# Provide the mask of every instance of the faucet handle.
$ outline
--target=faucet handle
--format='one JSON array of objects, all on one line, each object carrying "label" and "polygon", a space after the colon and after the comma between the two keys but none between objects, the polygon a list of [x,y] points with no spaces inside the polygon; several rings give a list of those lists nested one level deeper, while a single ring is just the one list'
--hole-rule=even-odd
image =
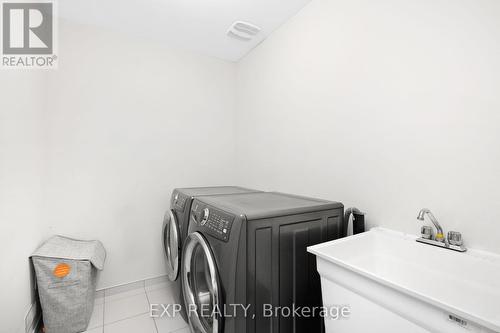
[{"label": "faucet handle", "polygon": [[449,244],[458,246],[462,246],[463,244],[462,236],[460,232],[453,231],[449,231],[448,234],[448,240]]},{"label": "faucet handle", "polygon": [[421,237],[425,239],[432,239],[433,235],[433,231],[432,227],[428,226],[422,226],[421,229]]}]

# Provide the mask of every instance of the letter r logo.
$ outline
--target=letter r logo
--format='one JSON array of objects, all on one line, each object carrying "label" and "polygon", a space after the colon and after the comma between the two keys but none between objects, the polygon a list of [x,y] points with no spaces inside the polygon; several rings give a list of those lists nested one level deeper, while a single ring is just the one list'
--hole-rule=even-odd
[{"label": "letter r logo", "polygon": [[53,3],[2,3],[3,54],[51,54],[53,51]]}]

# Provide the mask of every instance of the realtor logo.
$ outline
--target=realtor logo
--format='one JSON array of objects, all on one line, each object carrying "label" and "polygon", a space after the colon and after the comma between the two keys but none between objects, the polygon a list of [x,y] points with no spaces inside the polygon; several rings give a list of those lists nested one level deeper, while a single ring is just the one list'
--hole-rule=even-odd
[{"label": "realtor logo", "polygon": [[2,5],[2,49],[3,53],[2,62],[2,67],[15,67],[53,68],[57,58],[54,53],[54,4],[51,2],[32,2],[28,3],[20,2],[4,2]]}]

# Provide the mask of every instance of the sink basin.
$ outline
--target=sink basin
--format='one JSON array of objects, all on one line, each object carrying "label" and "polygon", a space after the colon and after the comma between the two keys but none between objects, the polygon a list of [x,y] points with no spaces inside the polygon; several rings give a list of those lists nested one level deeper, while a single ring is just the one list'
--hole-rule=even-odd
[{"label": "sink basin", "polygon": [[382,228],[374,228],[368,232],[310,247],[308,251],[316,255],[318,271],[321,277],[324,305],[350,304],[352,316],[349,320],[325,320],[327,332],[351,332],[378,331],[378,326],[387,332],[387,327],[392,327],[391,331],[422,332],[500,332],[500,255],[470,249],[465,254],[416,242],[417,236],[409,235]]}]

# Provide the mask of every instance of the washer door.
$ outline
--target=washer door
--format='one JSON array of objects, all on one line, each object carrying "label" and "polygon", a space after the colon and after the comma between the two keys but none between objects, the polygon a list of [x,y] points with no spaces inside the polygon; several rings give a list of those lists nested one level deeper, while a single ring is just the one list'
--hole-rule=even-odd
[{"label": "washer door", "polygon": [[181,252],[180,243],[180,235],[178,223],[174,213],[171,209],[165,215],[164,219],[163,228],[163,241],[167,264],[167,272],[168,278],[172,281],[176,281],[179,275],[180,257],[180,250]]},{"label": "washer door", "polygon": [[220,315],[222,298],[221,297],[221,291],[215,259],[208,243],[201,233],[196,232],[189,235],[185,243],[182,263],[183,267],[182,274],[182,282],[184,290],[184,296],[189,319],[190,326],[194,332],[211,333],[220,333],[222,330],[222,319]]}]

